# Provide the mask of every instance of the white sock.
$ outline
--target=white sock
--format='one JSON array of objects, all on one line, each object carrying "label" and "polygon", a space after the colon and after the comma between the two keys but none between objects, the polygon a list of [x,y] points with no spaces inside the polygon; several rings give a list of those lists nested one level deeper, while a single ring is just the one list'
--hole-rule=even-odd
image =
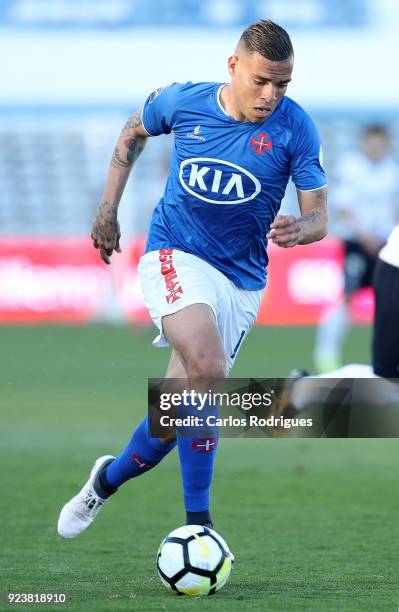
[{"label": "white sock", "polygon": [[337,367],[341,360],[341,352],[343,343],[347,334],[349,321],[348,306],[344,301],[337,307],[327,312],[320,322],[317,330],[316,343],[314,353],[314,359],[316,366],[319,371],[323,371]]}]

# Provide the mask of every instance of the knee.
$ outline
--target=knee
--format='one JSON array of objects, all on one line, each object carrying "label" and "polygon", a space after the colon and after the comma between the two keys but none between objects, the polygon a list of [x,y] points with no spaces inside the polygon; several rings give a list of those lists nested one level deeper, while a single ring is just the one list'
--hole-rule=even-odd
[{"label": "knee", "polygon": [[184,369],[180,366],[177,366],[173,364],[169,365],[166,373],[165,376],[166,379],[185,379],[186,377],[186,373]]},{"label": "knee", "polygon": [[226,378],[227,374],[227,370],[226,361],[224,355],[209,353],[205,353],[194,356],[187,362],[187,377],[192,380],[215,379],[219,379]]}]

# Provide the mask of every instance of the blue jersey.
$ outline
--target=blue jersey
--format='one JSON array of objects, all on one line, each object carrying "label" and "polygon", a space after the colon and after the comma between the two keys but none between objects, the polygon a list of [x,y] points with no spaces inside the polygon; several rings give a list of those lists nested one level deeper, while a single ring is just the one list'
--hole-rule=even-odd
[{"label": "blue jersey", "polygon": [[226,114],[220,102],[220,91],[224,85],[219,83],[183,84],[175,83],[150,95],[145,104],[142,115],[143,126],[150,135],[174,133],[175,143],[170,168],[170,173],[163,196],[154,210],[145,252],[166,248],[175,248],[203,259],[222,272],[238,287],[250,290],[260,290],[266,283],[267,251],[266,234],[280,207],[290,176],[298,190],[314,190],[326,184],[324,172],[320,164],[320,139],[312,120],[299,105],[287,97],[283,97],[274,112],[262,123],[240,122]]}]

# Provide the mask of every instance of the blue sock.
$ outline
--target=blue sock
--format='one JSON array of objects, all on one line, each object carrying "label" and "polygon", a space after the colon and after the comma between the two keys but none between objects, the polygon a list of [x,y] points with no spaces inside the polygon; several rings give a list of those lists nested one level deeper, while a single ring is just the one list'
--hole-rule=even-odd
[{"label": "blue sock", "polygon": [[148,422],[148,417],[146,417],[135,431],[128,445],[108,466],[105,471],[105,480],[113,487],[118,487],[129,479],[139,476],[154,467],[176,446],[176,441],[168,444],[150,436]]},{"label": "blue sock", "polygon": [[[210,504],[210,490],[213,474],[214,462],[218,443],[217,428],[208,428],[201,433],[201,428],[196,428],[192,436],[186,431],[184,432],[187,437],[183,436],[181,431],[177,430],[177,441],[182,479],[185,508],[187,513],[201,513],[205,511],[209,512]],[[207,406],[208,410],[203,412],[204,415],[210,413],[209,409],[214,412],[214,408]]]}]

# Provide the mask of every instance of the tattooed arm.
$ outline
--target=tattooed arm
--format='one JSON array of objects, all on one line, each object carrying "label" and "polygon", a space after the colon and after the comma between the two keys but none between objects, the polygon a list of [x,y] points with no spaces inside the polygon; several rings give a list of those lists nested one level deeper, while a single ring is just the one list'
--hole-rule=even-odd
[{"label": "tattooed arm", "polygon": [[110,264],[110,258],[114,250],[119,253],[121,252],[119,243],[121,234],[117,216],[118,207],[132,166],[144,148],[148,134],[144,128],[141,119],[141,112],[137,111],[127,121],[118,139],[111,161],[106,183],[96,215],[92,229],[91,236],[95,248],[99,249],[101,257],[105,263]]},{"label": "tattooed arm", "polygon": [[303,191],[297,190],[298,201],[302,215],[299,217],[278,215],[270,226],[270,230],[266,237],[271,241],[281,247],[287,248],[295,246],[298,244],[306,244],[321,240],[327,234],[327,189],[324,187],[313,191]]}]

